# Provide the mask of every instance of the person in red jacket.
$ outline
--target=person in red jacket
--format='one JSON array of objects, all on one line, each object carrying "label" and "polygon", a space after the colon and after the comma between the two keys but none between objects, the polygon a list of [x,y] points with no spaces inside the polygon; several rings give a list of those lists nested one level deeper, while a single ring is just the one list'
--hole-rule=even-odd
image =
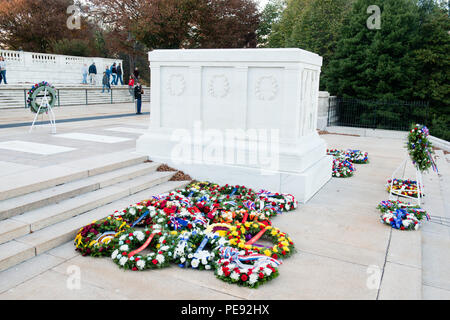
[{"label": "person in red jacket", "polygon": [[133,96],[134,94],[134,86],[135,82],[133,77],[131,76],[130,76],[128,85],[130,94],[131,95]]}]

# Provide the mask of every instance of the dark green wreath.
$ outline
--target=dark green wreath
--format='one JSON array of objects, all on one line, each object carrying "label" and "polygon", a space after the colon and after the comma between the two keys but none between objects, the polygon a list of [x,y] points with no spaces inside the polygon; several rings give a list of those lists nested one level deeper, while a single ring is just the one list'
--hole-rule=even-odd
[{"label": "dark green wreath", "polygon": [[55,88],[47,82],[44,81],[34,85],[28,92],[27,104],[30,109],[33,113],[37,113],[39,111],[40,114],[47,112],[48,108],[47,106],[43,107],[39,110],[40,105],[37,102],[37,98],[43,95],[46,89],[47,90],[47,94],[50,107],[53,108],[56,103],[57,99],[57,94]]}]

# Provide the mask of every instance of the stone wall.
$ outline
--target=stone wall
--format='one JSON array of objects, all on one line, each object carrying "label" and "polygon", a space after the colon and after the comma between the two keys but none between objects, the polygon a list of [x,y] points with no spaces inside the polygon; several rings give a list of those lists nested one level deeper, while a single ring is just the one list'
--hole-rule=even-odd
[{"label": "stone wall", "polygon": [[112,59],[93,57],[83,57],[60,55],[20,51],[0,50],[0,55],[5,58],[7,65],[7,73],[6,77],[9,84],[17,84],[34,83],[43,81],[47,81],[55,85],[62,84],[82,84],[82,69],[85,63],[88,67],[95,61],[97,69],[96,83],[101,84],[103,72],[107,66],[111,66],[114,62],[123,64],[123,61],[119,59]]}]

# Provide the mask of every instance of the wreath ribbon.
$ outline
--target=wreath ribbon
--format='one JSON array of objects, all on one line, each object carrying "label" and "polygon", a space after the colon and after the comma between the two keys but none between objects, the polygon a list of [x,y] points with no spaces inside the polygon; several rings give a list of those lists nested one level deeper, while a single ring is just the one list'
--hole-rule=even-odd
[{"label": "wreath ribbon", "polygon": [[131,227],[132,228],[133,228],[140,222],[149,214],[149,210],[147,210],[139,219],[135,221]]},{"label": "wreath ribbon", "polygon": [[[268,262],[270,262],[278,266],[282,263],[278,260],[265,255],[257,254],[253,253],[245,256],[244,255],[240,255],[239,251],[235,248],[229,247],[225,247],[220,249],[220,254],[222,258],[228,259],[232,262],[236,264],[240,269],[256,268]],[[250,267],[242,263],[250,261],[257,261],[252,267]]]},{"label": "wreath ribbon", "polygon": [[154,237],[156,233],[152,233],[143,245],[139,248],[133,251],[128,254],[128,258],[130,258],[139,253],[148,247]]}]

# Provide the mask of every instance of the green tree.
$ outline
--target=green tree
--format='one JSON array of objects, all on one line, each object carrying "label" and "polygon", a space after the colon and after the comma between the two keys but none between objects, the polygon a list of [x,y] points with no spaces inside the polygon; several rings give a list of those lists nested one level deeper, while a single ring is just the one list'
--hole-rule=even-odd
[{"label": "green tree", "polygon": [[[301,18],[294,23],[292,33],[286,40],[286,47],[298,47],[318,54],[323,57],[323,64],[322,69],[326,70],[329,62],[335,51],[340,29],[344,19],[350,11],[352,2],[351,0],[315,0],[308,5],[304,10]],[[325,91],[327,82],[325,71],[321,76],[321,89]]]},{"label": "green tree", "polygon": [[256,32],[257,36],[258,47],[268,47],[268,37],[272,32],[272,28],[280,21],[282,13],[285,8],[286,4],[286,0],[270,0],[266,5],[261,13],[260,22],[258,28]]},{"label": "green tree", "polygon": [[432,0],[421,0],[419,3],[420,25],[420,47],[414,51],[414,63],[419,74],[419,78],[415,81],[414,92],[414,98],[430,102],[431,133],[446,140],[450,140],[450,85],[449,81],[450,77],[450,37],[449,32],[450,28],[449,7],[441,5]]},{"label": "green tree", "polygon": [[[420,42],[419,31],[419,10],[414,0],[357,0],[353,6],[352,12],[345,19],[335,53],[330,61],[329,66],[325,71],[327,81],[326,86],[331,94],[363,99],[400,100],[410,100],[414,95],[414,80],[418,78],[418,73],[413,63],[414,53]],[[381,29],[368,29],[367,22],[369,15],[366,9],[371,5],[377,5],[381,10]]]},{"label": "green tree", "polygon": [[[352,0],[289,0],[279,22],[274,24],[268,40],[268,47],[295,47],[314,52],[324,57],[322,70],[326,69],[330,60],[334,53],[339,34],[339,31],[344,19],[351,9]],[[321,76],[321,89],[326,89],[326,73],[323,72]]]},{"label": "green tree", "polygon": [[286,7],[283,11],[281,15],[281,19],[273,25],[271,29],[272,29],[268,39],[268,47],[287,47],[287,42],[291,35],[296,22],[301,20],[303,16],[304,11],[310,4],[314,0],[286,0]]}]

